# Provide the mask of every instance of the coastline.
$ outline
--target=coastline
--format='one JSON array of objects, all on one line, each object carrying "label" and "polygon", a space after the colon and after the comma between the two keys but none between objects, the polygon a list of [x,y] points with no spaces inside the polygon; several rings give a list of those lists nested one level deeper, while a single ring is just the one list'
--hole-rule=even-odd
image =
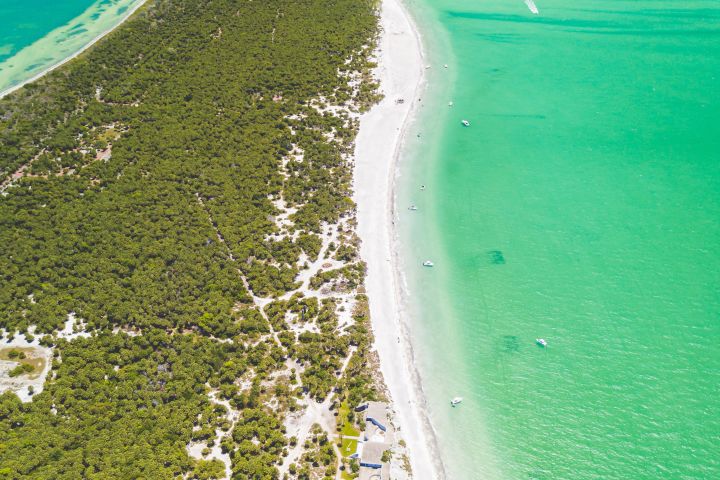
[{"label": "coastline", "polygon": [[[51,65],[42,71],[28,79],[3,91],[0,91],[0,99],[18,90],[24,86],[41,78],[50,72],[64,65],[70,61],[76,58],[87,50],[126,21],[141,7],[146,4],[147,0],[139,0],[139,3],[129,9],[117,23],[99,34],[81,48],[71,55]],[[31,48],[31,45],[24,48]]]},{"label": "coastline", "polygon": [[[395,213],[395,188],[396,168],[409,123],[419,107],[419,95],[424,89],[424,56],[420,35],[402,0],[382,0],[380,20],[382,29],[378,49],[378,67],[376,71],[384,97],[382,101],[361,117],[359,133],[356,140],[354,188],[358,214],[358,233],[361,239],[361,256],[367,263],[366,283],[376,350],[380,358],[380,368],[391,395],[393,404],[407,444],[414,478],[423,479],[442,479],[446,477],[435,434],[427,414],[419,375],[414,365],[414,356],[406,321],[407,315],[403,308],[403,294],[396,248]],[[395,103],[402,97],[403,103]]]}]

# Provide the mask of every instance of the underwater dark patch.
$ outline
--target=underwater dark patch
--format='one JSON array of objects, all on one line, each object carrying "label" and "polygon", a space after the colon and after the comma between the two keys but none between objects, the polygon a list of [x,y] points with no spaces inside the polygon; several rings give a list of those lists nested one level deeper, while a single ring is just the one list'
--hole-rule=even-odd
[{"label": "underwater dark patch", "polygon": [[505,259],[503,253],[499,250],[491,250],[487,252],[490,262],[491,263],[495,265],[500,265],[505,264]]},{"label": "underwater dark patch", "polygon": [[506,335],[502,337],[502,341],[503,351],[508,352],[506,353],[511,353],[519,351],[519,347],[520,345],[518,337],[514,335]]}]

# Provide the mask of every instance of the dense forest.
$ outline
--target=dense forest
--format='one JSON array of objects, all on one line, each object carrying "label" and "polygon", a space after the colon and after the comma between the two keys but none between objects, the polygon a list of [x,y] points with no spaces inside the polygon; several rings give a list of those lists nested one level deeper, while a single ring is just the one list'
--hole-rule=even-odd
[{"label": "dense forest", "polygon": [[[218,443],[231,460],[232,479],[281,479],[280,466],[292,443],[282,422],[308,398],[353,403],[379,395],[368,369],[371,336],[362,284],[365,265],[358,259],[351,194],[352,152],[358,113],[377,100],[377,88],[370,76],[372,50],[377,32],[375,0],[151,0],[122,26],[77,59],[0,101],[0,327],[10,336],[32,330],[44,345],[53,347],[52,369],[41,392],[24,404],[10,391],[0,395],[0,479],[114,479],[219,478],[225,475],[222,461],[189,457],[186,446],[191,442]],[[323,464],[311,458],[330,451],[317,431],[303,466],[293,464],[286,475],[306,479]],[[56,334],[72,313],[92,335],[68,340]]]}]

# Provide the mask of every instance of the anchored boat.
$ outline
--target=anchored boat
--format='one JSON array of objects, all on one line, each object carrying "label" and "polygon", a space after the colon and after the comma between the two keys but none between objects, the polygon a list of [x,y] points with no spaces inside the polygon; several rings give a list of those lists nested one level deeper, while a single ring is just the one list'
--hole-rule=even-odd
[{"label": "anchored boat", "polygon": [[543,347],[547,347],[547,345],[548,345],[546,340],[542,338],[538,338],[537,340],[536,338],[536,342],[539,346]]},{"label": "anchored boat", "polygon": [[460,404],[463,400],[463,398],[461,397],[455,397],[450,402],[452,407],[454,407]]},{"label": "anchored boat", "polygon": [[433,261],[427,260],[423,262],[423,266],[428,267],[433,267],[434,265]]}]

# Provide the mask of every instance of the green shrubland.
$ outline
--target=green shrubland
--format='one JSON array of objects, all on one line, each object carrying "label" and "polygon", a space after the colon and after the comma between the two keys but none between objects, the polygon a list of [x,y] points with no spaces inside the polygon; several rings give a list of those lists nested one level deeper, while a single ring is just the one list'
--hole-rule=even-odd
[{"label": "green shrubland", "polygon": [[[43,344],[54,348],[53,365],[42,392],[23,405],[13,393],[0,394],[0,479],[124,479],[215,478],[223,472],[218,461],[190,459],[185,448],[189,441],[214,442],[216,428],[226,432],[219,446],[230,455],[234,479],[274,479],[288,441],[281,422],[303,392],[321,400],[334,392],[351,402],[373,395],[372,379],[366,369],[370,333],[366,313],[356,314],[356,324],[339,334],[335,300],[297,297],[273,301],[261,311],[251,296],[277,297],[295,289],[301,253],[315,261],[321,251],[321,226],[352,213],[350,156],[357,122],[317,111],[311,103],[318,98],[337,105],[348,101],[361,111],[377,99],[369,55],[377,31],[375,0],[151,0],[134,17],[78,58],[0,101],[0,171],[4,192],[0,199],[0,329],[23,332],[33,325]],[[346,289],[360,285],[365,272],[352,247],[342,246],[335,257],[352,263],[312,279],[314,288],[327,284]],[[306,460],[330,471],[336,467],[328,440],[318,433]],[[93,336],[68,341],[53,336],[73,312]],[[273,200],[280,198],[297,211],[289,219],[300,235],[282,237]],[[294,377],[279,376],[289,358],[302,364],[301,388]],[[289,320],[315,323],[317,331],[296,335],[286,325]],[[230,422],[226,408],[209,400],[211,388],[238,413],[237,423]],[[357,92],[348,83],[349,72],[359,72],[366,80]],[[346,376],[336,374],[351,347],[355,348]],[[291,159],[293,149],[304,152],[302,161]],[[250,381],[247,389],[238,388],[240,378]]]}]

